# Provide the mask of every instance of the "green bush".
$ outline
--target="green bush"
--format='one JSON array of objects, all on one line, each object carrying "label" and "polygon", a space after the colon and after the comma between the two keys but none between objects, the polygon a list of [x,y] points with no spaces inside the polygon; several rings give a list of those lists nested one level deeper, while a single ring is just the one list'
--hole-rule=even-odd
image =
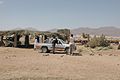
[{"label": "green bush", "polygon": [[100,35],[102,36],[98,37],[98,46],[103,47],[108,47],[110,45],[108,41],[107,40],[104,35]]},{"label": "green bush", "polygon": [[88,43],[89,47],[94,48],[98,46],[98,39],[95,35],[94,38],[91,39]]},{"label": "green bush", "polygon": [[89,47],[93,48],[98,47],[108,47],[110,45],[108,41],[107,40],[104,35],[102,35],[99,37],[93,36],[95,37],[91,39],[88,43]]}]

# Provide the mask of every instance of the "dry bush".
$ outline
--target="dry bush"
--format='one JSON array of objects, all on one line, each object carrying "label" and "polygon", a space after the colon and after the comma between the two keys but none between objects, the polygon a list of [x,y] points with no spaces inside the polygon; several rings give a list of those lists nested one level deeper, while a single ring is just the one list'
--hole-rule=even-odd
[{"label": "dry bush", "polygon": [[93,48],[98,47],[108,47],[110,45],[108,41],[106,39],[104,35],[102,35],[99,37],[93,36],[95,37],[91,39],[88,43],[89,47]]},{"label": "dry bush", "polygon": [[108,46],[109,49],[113,49],[113,46]]},{"label": "dry bush", "polygon": [[83,51],[80,47],[78,50],[79,54],[80,53]]}]

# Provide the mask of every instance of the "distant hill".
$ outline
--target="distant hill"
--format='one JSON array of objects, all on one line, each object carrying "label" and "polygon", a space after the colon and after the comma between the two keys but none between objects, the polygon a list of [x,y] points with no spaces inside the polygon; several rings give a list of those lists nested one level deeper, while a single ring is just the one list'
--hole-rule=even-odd
[{"label": "distant hill", "polygon": [[40,31],[35,28],[31,27],[30,27],[28,27],[23,30],[34,31]]},{"label": "distant hill", "polygon": [[57,32],[57,31],[56,27],[55,29],[47,30],[50,32]]},{"label": "distant hill", "polygon": [[120,37],[120,28],[112,27],[102,27],[100,28],[79,28],[71,30],[71,31],[73,34],[77,34],[86,33],[94,35],[99,35],[103,34],[107,36],[111,36]]},{"label": "distant hill", "polygon": [[16,28],[11,30],[23,30],[34,31],[38,31],[38,30],[32,27],[29,27],[25,28]]},{"label": "distant hill", "polygon": [[22,28],[13,28],[15,29],[11,29],[14,30],[22,30]]}]

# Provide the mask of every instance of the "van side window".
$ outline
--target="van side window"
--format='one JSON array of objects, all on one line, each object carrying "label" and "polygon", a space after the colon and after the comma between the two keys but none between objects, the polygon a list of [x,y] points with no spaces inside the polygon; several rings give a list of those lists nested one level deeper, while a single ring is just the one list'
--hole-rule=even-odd
[{"label": "van side window", "polygon": [[59,41],[58,39],[58,44],[63,44]]}]

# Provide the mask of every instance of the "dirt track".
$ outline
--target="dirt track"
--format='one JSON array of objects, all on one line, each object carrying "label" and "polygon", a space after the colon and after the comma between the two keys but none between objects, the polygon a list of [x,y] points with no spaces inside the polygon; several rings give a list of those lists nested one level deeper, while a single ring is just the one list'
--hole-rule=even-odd
[{"label": "dirt track", "polygon": [[[63,54],[54,54],[56,55],[51,54],[48,56],[43,56],[43,54],[39,53],[38,52],[31,49],[26,49],[8,48],[0,48],[0,80],[120,80],[120,51],[104,52],[107,55],[100,56],[96,55],[92,56],[87,55],[79,56],[71,56]],[[119,54],[116,56],[109,56],[109,54]]]}]

